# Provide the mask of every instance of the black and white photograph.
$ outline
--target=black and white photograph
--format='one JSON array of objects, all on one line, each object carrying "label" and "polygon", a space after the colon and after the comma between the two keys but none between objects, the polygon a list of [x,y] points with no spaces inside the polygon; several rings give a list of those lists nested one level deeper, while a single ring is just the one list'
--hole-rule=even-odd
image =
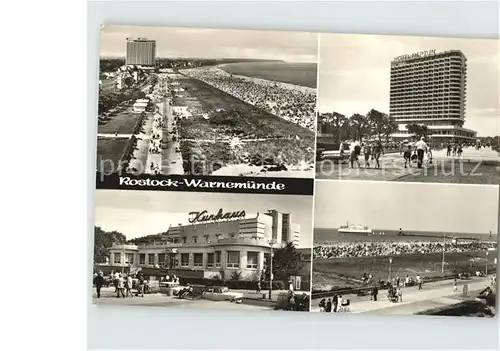
[{"label": "black and white photograph", "polygon": [[97,150],[97,170],[102,173],[177,175],[200,175],[314,178],[316,114],[316,99],[318,35],[314,33],[277,31],[268,31],[104,25],[101,34]]},{"label": "black and white photograph", "polygon": [[500,97],[498,72],[500,63],[499,41],[495,39],[469,39],[347,34],[320,34],[316,166],[316,179],[370,180],[473,184],[500,184],[500,118],[499,109]]},{"label": "black and white photograph", "polygon": [[436,184],[377,182],[334,181],[316,181],[311,310],[315,312],[346,313],[365,313],[379,315],[424,315],[486,317],[495,317],[497,288],[496,281],[498,233],[499,188],[492,185],[466,185],[444,186]]},{"label": "black and white photograph", "polygon": [[94,304],[109,305],[169,306],[181,308],[256,310],[309,311],[310,303],[312,236],[312,196],[286,196],[209,193],[194,193],[146,191],[100,190],[96,194],[92,299]]}]

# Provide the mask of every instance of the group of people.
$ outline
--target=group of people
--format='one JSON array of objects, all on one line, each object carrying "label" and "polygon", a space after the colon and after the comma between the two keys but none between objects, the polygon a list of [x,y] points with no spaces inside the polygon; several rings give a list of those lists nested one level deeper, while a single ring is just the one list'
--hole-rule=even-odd
[{"label": "group of people", "polygon": [[[337,258],[362,257],[377,256],[392,256],[414,254],[423,254],[443,251],[443,242],[437,241],[428,242],[414,241],[409,242],[397,241],[388,241],[380,242],[341,242],[329,245],[319,245],[314,247],[313,252],[314,259]],[[497,243],[479,242],[461,242],[455,243],[446,242],[444,248],[445,252],[455,252],[455,253],[472,251],[484,251],[493,248],[497,248]]]},{"label": "group of people", "polygon": [[446,155],[449,156],[457,157],[461,157],[461,156],[463,152],[464,145],[460,143],[456,143],[452,144],[453,143],[448,143],[446,147],[447,152]]},{"label": "group of people", "polygon": [[200,80],[217,88],[235,97],[272,114],[314,131],[315,125],[315,115],[316,93],[316,89],[262,79],[236,75],[231,74],[217,67],[204,67],[199,68],[183,70],[183,73],[193,78]]},{"label": "group of people", "polygon": [[344,312],[349,311],[350,302],[348,299],[344,299],[342,295],[340,295],[334,294],[333,298],[322,298],[319,303],[320,312],[335,313],[340,312]]},{"label": "group of people", "polygon": [[[101,297],[101,290],[104,285],[108,285],[105,283],[110,280],[111,280],[115,288],[116,298],[133,297],[132,289],[135,288],[136,290],[136,296],[144,297],[144,292],[149,290],[149,286],[143,275],[139,272],[135,278],[130,274],[121,273],[119,272],[111,273],[107,280],[104,276],[103,276],[102,270],[98,272],[94,273],[93,280],[93,284],[96,288],[97,299]],[[137,281],[134,283],[134,279]]]},{"label": "group of people", "polygon": [[[365,168],[370,168],[370,160],[375,161],[375,168],[380,168],[380,161],[379,163],[380,156],[384,154],[384,148],[381,141],[377,139],[374,143],[364,142],[360,142],[353,138],[349,145],[349,149],[350,153],[349,158],[351,168],[354,168],[354,163],[356,163],[359,169],[361,167],[359,157],[362,153],[364,154]],[[345,143],[341,143],[341,154],[345,153],[344,147]]]},{"label": "group of people", "polygon": [[[365,142],[352,139],[349,145],[349,154],[350,168],[353,168],[356,163],[359,169],[361,166],[359,158],[362,153],[364,156],[364,168],[370,168],[370,161],[375,161],[375,168],[381,168],[379,158],[385,154],[384,147],[380,139],[372,142]],[[418,168],[422,168],[424,164],[424,156],[426,156],[427,163],[432,163],[432,151],[425,141],[425,137],[421,137],[421,139],[414,144],[410,143],[401,144],[400,149],[400,154],[402,154],[404,159],[404,168],[411,167],[412,162],[416,159]],[[341,143],[341,154],[345,153],[345,147],[346,143]]]}]

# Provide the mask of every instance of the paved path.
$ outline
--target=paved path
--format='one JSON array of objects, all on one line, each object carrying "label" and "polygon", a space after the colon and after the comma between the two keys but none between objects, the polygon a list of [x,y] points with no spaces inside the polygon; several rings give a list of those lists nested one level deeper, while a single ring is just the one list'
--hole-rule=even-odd
[{"label": "paved path", "polygon": [[[316,163],[316,179],[376,180],[391,181],[411,181],[415,180],[428,182],[473,183],[491,183],[496,184],[498,171],[493,169],[500,164],[500,156],[496,151],[489,148],[476,150],[472,147],[466,147],[461,158],[446,155],[446,150],[433,150],[433,164],[427,164],[428,159],[424,156],[424,168],[418,169],[415,161],[408,168],[404,168],[404,161],[402,155],[398,152],[385,154],[380,157],[381,168],[374,168],[376,162],[369,160],[370,167],[365,168],[364,156],[360,155],[360,169],[356,164],[353,170],[348,162],[339,164],[331,160],[320,161]],[[474,177],[470,176],[471,172],[475,174],[485,174],[483,178]]]},{"label": "paved path", "polygon": [[135,134],[120,134],[102,133],[97,133],[98,137],[105,138],[130,138],[130,137]]},{"label": "paved path", "polygon": [[[378,297],[378,301],[371,301],[369,296],[360,297],[353,295],[346,295],[342,297],[351,300],[350,313],[396,314],[413,314],[437,307],[442,307],[454,304],[464,300],[462,294],[463,284],[469,283],[469,298],[475,298],[473,292],[481,290],[490,284],[490,278],[478,278],[474,277],[471,281],[459,281],[457,291],[453,292],[453,280],[449,280],[424,284],[422,291],[415,287],[404,288],[403,293],[403,302],[394,303],[387,300],[387,290],[380,290]],[[318,304],[321,299],[314,299],[312,302],[312,311],[319,312]]]},{"label": "paved path", "polygon": [[[180,146],[178,129],[174,120],[173,112],[169,99],[165,96],[162,107],[164,119],[165,121],[163,129],[163,143],[167,145],[162,151],[162,174],[169,175],[173,174],[176,175],[184,175],[182,154],[180,152]],[[171,133],[175,130],[175,133]]]},{"label": "paved path", "polygon": [[432,156],[437,159],[452,159],[461,160],[465,162],[476,162],[481,161],[500,162],[500,154],[496,151],[490,148],[482,148],[477,150],[473,147],[467,147],[463,149],[461,157],[446,156],[446,149],[434,151]]}]

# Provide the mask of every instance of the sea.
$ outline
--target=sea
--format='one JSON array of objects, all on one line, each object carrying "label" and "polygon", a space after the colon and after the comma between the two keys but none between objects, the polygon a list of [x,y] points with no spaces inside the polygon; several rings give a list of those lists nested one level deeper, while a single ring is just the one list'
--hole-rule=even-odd
[{"label": "sea", "polygon": [[444,236],[450,241],[454,236],[458,239],[473,239],[497,242],[498,238],[497,234],[488,235],[490,234],[476,233],[430,232],[431,231],[407,231],[403,230],[403,236],[398,236],[399,230],[379,229],[374,229],[371,235],[355,233],[339,233],[336,228],[314,228],[314,245],[323,245],[338,242],[380,241],[442,241]]},{"label": "sea", "polygon": [[279,62],[247,62],[224,64],[219,67],[229,73],[251,77],[292,84],[308,87],[315,88],[317,87],[317,63],[294,63],[277,61]]}]

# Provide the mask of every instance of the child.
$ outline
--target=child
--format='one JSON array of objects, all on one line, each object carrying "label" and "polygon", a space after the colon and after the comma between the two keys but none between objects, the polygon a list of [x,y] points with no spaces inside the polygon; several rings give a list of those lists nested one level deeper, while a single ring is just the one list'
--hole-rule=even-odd
[{"label": "child", "polygon": [[432,164],[432,151],[430,147],[428,147],[427,156],[427,164]]},{"label": "child", "polygon": [[365,144],[364,147],[364,154],[365,164],[365,168],[369,168],[370,167],[369,160],[371,156],[371,146],[367,144]]},{"label": "child", "polygon": [[411,149],[411,145],[408,145],[407,151],[406,149],[404,152],[404,157],[405,163],[404,168],[407,168],[407,163],[410,168],[411,166],[411,153],[412,155]]}]

